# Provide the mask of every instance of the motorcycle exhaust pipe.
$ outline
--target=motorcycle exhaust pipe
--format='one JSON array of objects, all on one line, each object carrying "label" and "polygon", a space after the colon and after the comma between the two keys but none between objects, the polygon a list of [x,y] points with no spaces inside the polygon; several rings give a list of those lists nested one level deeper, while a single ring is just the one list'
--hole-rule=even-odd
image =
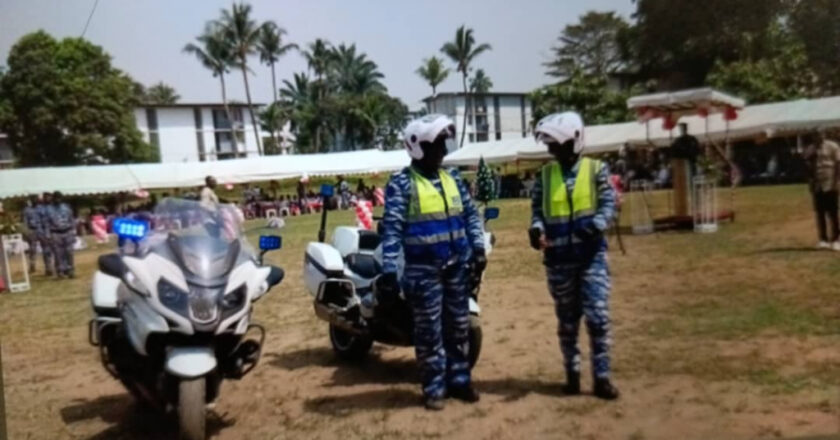
[{"label": "motorcycle exhaust pipe", "polygon": [[317,317],[349,333],[357,335],[365,335],[369,332],[362,323],[360,316],[355,320],[346,315],[352,315],[354,311],[358,316],[358,309],[341,312],[329,306],[315,302],[314,305],[315,312]]}]

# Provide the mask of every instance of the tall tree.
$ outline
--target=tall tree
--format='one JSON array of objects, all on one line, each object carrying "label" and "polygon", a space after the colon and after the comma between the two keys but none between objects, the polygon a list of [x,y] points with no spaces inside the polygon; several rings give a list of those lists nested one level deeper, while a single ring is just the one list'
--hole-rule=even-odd
[{"label": "tall tree", "polygon": [[231,114],[226,93],[225,74],[229,72],[229,67],[235,62],[233,50],[227,39],[224,27],[219,23],[214,21],[207,24],[203,33],[196,38],[196,43],[188,43],[183,49],[184,53],[193,54],[203,66],[212,72],[213,77],[219,77],[221,90],[222,101],[228,121],[232,121]]},{"label": "tall tree", "polygon": [[436,87],[448,77],[450,70],[443,66],[443,61],[437,57],[432,57],[424,60],[422,65],[415,72],[428,83],[432,89],[432,100],[434,108],[431,111],[436,112],[436,104],[435,100],[436,94]]},{"label": "tall tree", "polygon": [[837,69],[840,64],[840,28],[837,21],[840,16],[840,0],[809,0],[794,2],[790,16],[793,29],[803,42],[810,63],[819,76],[823,93],[832,94],[840,93],[840,77],[838,77]]},{"label": "tall tree", "polygon": [[162,82],[160,82],[151,86],[145,90],[144,98],[144,102],[148,104],[173,104],[177,103],[180,97],[174,88]]},{"label": "tall tree", "polygon": [[68,165],[96,162],[125,163],[157,160],[157,151],[144,142],[134,120],[133,106],[136,102],[133,79],[111,65],[111,58],[100,47],[80,38],[68,38],[58,41],[41,30],[24,36],[11,48],[8,57],[8,69],[0,82],[0,130],[9,136],[10,143],[21,165],[27,166]]},{"label": "tall tree", "polygon": [[262,156],[262,149],[257,120],[255,116],[253,105],[251,98],[248,76],[247,58],[255,52],[260,33],[260,28],[255,21],[251,19],[251,6],[243,3],[233,3],[231,10],[222,10],[221,22],[224,27],[226,37],[232,48],[236,60],[236,66],[241,69],[244,82],[249,113],[258,149],[258,154]]},{"label": "tall tree", "polygon": [[313,145],[315,152],[319,152],[323,143],[322,135],[324,131],[323,126],[326,122],[326,112],[324,100],[327,93],[327,86],[326,77],[333,59],[333,54],[330,43],[326,40],[318,38],[310,44],[307,50],[303,51],[303,55],[307,62],[309,67],[316,77],[316,81],[311,86],[314,90],[314,96],[315,100],[314,104],[316,129],[314,134]]},{"label": "tall tree", "polygon": [[[467,85],[467,77],[471,63],[477,56],[486,51],[491,50],[491,46],[486,43],[476,45],[472,29],[467,28],[463,25],[456,30],[454,41],[445,43],[441,48],[441,52],[448,56],[457,66],[456,70],[462,74],[462,80],[465,99],[465,109],[468,108],[467,104],[469,96]],[[464,138],[466,127],[466,115],[465,113],[461,134],[460,146],[463,146]]]},{"label": "tall tree", "polygon": [[826,85],[820,80],[820,76],[815,70],[815,64],[810,63],[805,46],[797,37],[780,24],[775,24],[767,35],[773,52],[761,58],[744,57],[743,59],[726,63],[718,61],[707,76],[707,83],[713,87],[731,92],[753,104],[766,102],[790,100],[815,96],[819,95],[821,90],[820,84]]},{"label": "tall tree", "polygon": [[639,57],[639,64],[643,75],[661,80],[660,88],[682,88],[702,85],[707,74],[718,60],[725,63],[743,59],[746,42],[750,43],[748,49],[756,60],[768,51],[764,36],[770,24],[776,22],[785,9],[786,0],[636,0],[636,26],[633,52]]},{"label": "tall tree", "polygon": [[272,78],[272,86],[274,102],[278,101],[278,90],[276,82],[275,65],[283,55],[292,50],[298,49],[297,45],[293,43],[284,44],[282,39],[287,31],[271,21],[267,21],[261,26],[257,46],[261,61],[270,66]]},{"label": "tall tree", "polygon": [[544,65],[548,67],[547,74],[554,77],[567,78],[577,69],[587,74],[600,75],[606,75],[620,69],[624,62],[619,44],[619,35],[629,28],[629,24],[614,12],[602,12],[590,11],[580,17],[579,22],[565,26],[558,40],[558,45],[552,48],[554,55],[554,59]]},{"label": "tall tree", "polygon": [[636,94],[640,90],[634,89],[626,91],[616,91],[608,87],[606,77],[584,74],[581,70],[571,72],[570,76],[563,82],[544,86],[531,93],[531,98],[534,108],[533,117],[535,121],[551,113],[568,110],[576,110],[587,124],[603,124],[628,121],[632,118],[632,114],[627,110],[626,101],[632,94]]}]

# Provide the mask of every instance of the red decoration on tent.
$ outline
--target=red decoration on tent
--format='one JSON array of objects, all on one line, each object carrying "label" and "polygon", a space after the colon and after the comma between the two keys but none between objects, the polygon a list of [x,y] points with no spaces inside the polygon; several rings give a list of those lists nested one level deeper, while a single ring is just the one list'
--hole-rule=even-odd
[{"label": "red decoration on tent", "polygon": [[738,116],[737,111],[734,107],[728,106],[727,106],[724,112],[724,119],[728,121],[736,120]]},{"label": "red decoration on tent", "polygon": [[672,130],[676,125],[676,119],[670,114],[667,115],[663,117],[663,124],[662,126],[664,130]]},{"label": "red decoration on tent", "polygon": [[655,109],[645,106],[644,107],[640,107],[636,109],[637,118],[642,122],[646,122],[658,117],[658,113]]},{"label": "red decoration on tent", "polygon": [[699,107],[697,112],[699,116],[700,116],[704,118],[708,117],[709,113],[709,109],[705,107]]}]

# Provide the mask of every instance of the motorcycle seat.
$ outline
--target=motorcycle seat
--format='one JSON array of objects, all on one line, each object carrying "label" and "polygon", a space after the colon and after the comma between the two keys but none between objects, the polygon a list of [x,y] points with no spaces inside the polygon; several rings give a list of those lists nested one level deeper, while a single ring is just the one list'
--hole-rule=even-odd
[{"label": "motorcycle seat", "polygon": [[374,256],[370,254],[356,253],[347,255],[346,262],[348,269],[362,277],[370,279],[375,277],[381,273],[382,268]]}]

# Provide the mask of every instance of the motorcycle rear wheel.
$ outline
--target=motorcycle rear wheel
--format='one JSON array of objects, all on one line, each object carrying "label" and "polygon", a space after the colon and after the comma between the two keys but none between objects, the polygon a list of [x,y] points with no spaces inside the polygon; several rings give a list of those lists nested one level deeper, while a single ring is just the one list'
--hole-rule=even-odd
[{"label": "motorcycle rear wheel", "polygon": [[372,347],[373,341],[369,336],[356,335],[346,331],[330,323],[329,328],[329,336],[332,347],[337,356],[344,360],[353,361],[359,361],[365,358]]},{"label": "motorcycle rear wheel", "polygon": [[205,440],[206,432],[206,381],[205,377],[197,377],[199,378],[185,379],[180,380],[179,387],[178,415],[180,439],[185,440]]}]

